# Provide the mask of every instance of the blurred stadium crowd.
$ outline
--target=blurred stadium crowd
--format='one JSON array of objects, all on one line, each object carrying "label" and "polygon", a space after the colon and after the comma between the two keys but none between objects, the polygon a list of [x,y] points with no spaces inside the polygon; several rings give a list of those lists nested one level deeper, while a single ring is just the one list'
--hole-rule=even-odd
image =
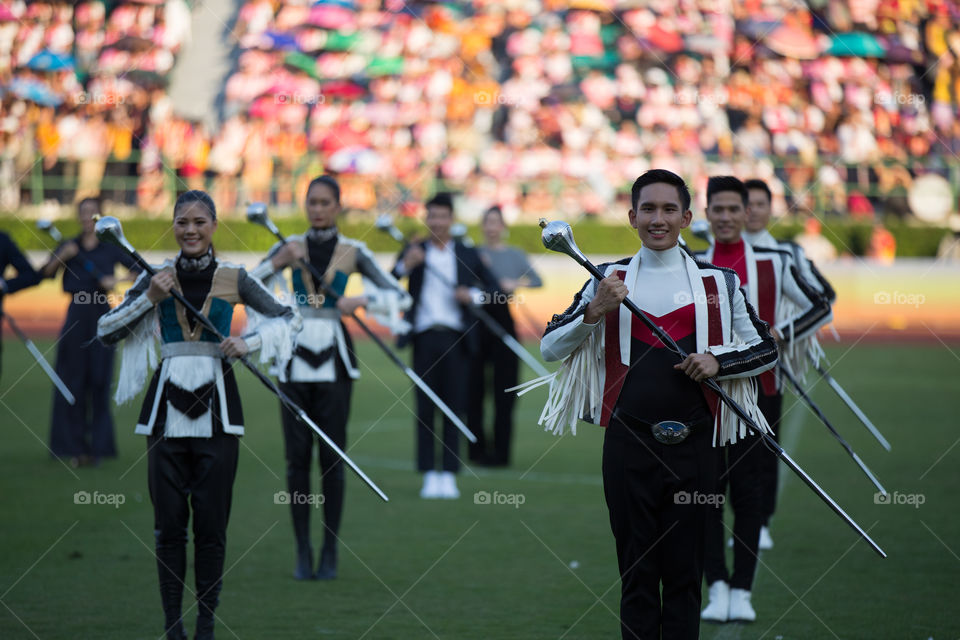
[{"label": "blurred stadium crowd", "polygon": [[293,207],[309,178],[324,170],[340,173],[345,207],[367,210],[392,206],[412,215],[424,196],[440,183],[464,194],[458,207],[468,220],[492,203],[501,203],[508,221],[623,212],[632,179],[653,165],[679,172],[702,195],[710,173],[766,178],[774,189],[776,214],[810,212],[850,216],[909,215],[906,193],[916,176],[932,170],[960,184],[960,2],[953,0],[820,0],[804,4],[783,0],[519,0],[434,3],[393,0],[249,0],[223,22],[231,24],[236,65],[224,80],[223,107],[215,128],[177,116],[166,87],[179,52],[190,43],[190,7],[184,0],[136,2],[22,2],[0,2],[0,210],[50,198],[68,203],[94,193],[153,213],[168,210],[177,189],[208,187],[225,212],[247,199]]}]

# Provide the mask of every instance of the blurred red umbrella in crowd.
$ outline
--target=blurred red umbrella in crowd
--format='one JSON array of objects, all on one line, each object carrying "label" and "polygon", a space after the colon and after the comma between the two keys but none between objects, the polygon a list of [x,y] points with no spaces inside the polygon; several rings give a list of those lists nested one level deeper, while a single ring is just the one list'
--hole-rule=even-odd
[{"label": "blurred red umbrella in crowd", "polygon": [[814,59],[820,55],[821,47],[816,38],[808,32],[796,27],[787,25],[781,25],[768,35],[765,40],[766,45],[773,51],[785,57],[805,60]]},{"label": "blurred red umbrella in crowd", "polygon": [[352,82],[338,80],[323,84],[322,92],[325,96],[332,97],[336,97],[348,99],[356,99],[366,94],[366,89],[360,85]]},{"label": "blurred red umbrella in crowd", "polygon": [[675,53],[684,50],[684,42],[682,37],[676,32],[666,30],[656,23],[648,31],[644,39],[651,48],[667,53]]}]

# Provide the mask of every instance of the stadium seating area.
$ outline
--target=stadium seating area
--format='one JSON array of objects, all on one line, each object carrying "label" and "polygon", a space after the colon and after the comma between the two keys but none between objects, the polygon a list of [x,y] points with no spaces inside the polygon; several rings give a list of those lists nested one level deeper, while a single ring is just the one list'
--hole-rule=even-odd
[{"label": "stadium seating area", "polygon": [[[1,194],[5,209],[28,187],[34,159],[42,159],[44,176],[77,175],[77,190],[47,189],[44,197],[75,198],[92,190],[117,167],[138,178],[137,205],[160,212],[170,201],[163,167],[177,173],[181,188],[207,185],[227,211],[242,197],[290,207],[310,176],[324,169],[344,176],[346,205],[360,209],[396,207],[409,214],[438,181],[463,194],[461,210],[469,218],[494,201],[503,204],[508,220],[623,212],[631,179],[653,164],[682,173],[700,194],[708,175],[723,172],[768,178],[777,193],[777,212],[819,212],[858,216],[907,215],[906,194],[914,177],[929,170],[960,180],[960,4],[952,0],[826,0],[813,9],[782,0],[518,0],[447,3],[358,0],[250,0],[241,6],[233,33],[238,52],[236,68],[225,80],[223,123],[217,132],[177,117],[164,93],[165,79],[189,33],[189,11],[182,1],[141,3],[5,3],[0,6],[0,69],[3,173],[18,179]],[[105,160],[129,158],[133,152],[140,167]]]}]

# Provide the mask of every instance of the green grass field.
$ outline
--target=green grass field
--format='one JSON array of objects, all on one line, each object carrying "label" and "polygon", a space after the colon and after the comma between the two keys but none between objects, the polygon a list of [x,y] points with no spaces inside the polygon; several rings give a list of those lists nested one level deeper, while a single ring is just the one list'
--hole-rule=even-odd
[{"label": "green grass field", "polygon": [[[351,475],[343,527],[339,579],[328,583],[293,581],[293,535],[286,506],[274,504],[274,494],[285,486],[277,401],[251,376],[240,372],[246,422],[228,537],[227,567],[217,629],[219,638],[617,638],[619,582],[599,472],[602,429],[582,424],[578,436],[555,439],[534,425],[545,392],[531,392],[518,403],[514,466],[508,470],[463,470],[459,482],[463,496],[457,501],[421,501],[417,496],[421,481],[413,469],[412,395],[409,383],[368,343],[359,345],[364,377],[355,386],[349,453],[392,498],[386,505]],[[956,400],[960,378],[960,345],[831,347],[832,370],[893,444],[892,454],[884,451],[823,383],[813,393],[837,427],[899,502],[920,494],[924,504],[874,504],[874,488],[806,409],[787,396],[782,438],[795,459],[884,547],[890,557],[883,561],[793,475],[786,476],[773,529],[776,548],[762,553],[753,591],[758,620],[752,625],[702,626],[702,638],[830,639],[955,639],[960,637],[960,615],[955,607],[960,579],[960,516],[957,511],[960,451]],[[22,344],[7,339],[0,385],[0,522],[0,638],[159,638],[163,628],[152,548],[152,510],[146,490],[145,439],[132,433],[137,405],[116,410],[120,457],[95,468],[72,469],[48,456],[51,384],[32,363]],[[123,495],[121,506],[74,504],[75,491]],[[521,506],[474,504],[477,491],[523,495]],[[196,608],[186,616],[191,631]]]}]

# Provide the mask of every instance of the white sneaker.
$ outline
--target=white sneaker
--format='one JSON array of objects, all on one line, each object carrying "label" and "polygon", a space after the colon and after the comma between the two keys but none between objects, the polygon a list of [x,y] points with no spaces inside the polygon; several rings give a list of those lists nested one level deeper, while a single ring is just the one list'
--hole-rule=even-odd
[{"label": "white sneaker", "polygon": [[730,605],[730,598],[731,592],[727,583],[721,580],[718,580],[710,585],[708,594],[709,600],[707,607],[701,612],[701,619],[706,621],[715,622],[725,622],[728,620]]},{"label": "white sneaker", "polygon": [[453,472],[442,472],[440,475],[440,479],[439,484],[440,488],[438,497],[446,499],[457,499],[460,497],[460,493],[457,487],[455,475]]},{"label": "white sneaker", "polygon": [[731,589],[729,593],[729,607],[728,620],[733,621],[748,622],[752,622],[756,620],[756,614],[751,603],[751,592],[743,589]]},{"label": "white sneaker", "polygon": [[441,476],[439,472],[433,471],[428,471],[424,473],[424,480],[420,495],[421,499],[436,499],[441,497]]},{"label": "white sneaker", "polygon": [[770,534],[769,527],[766,526],[762,526],[760,532],[758,549],[763,550],[769,550],[773,548],[774,544],[772,538]]}]

